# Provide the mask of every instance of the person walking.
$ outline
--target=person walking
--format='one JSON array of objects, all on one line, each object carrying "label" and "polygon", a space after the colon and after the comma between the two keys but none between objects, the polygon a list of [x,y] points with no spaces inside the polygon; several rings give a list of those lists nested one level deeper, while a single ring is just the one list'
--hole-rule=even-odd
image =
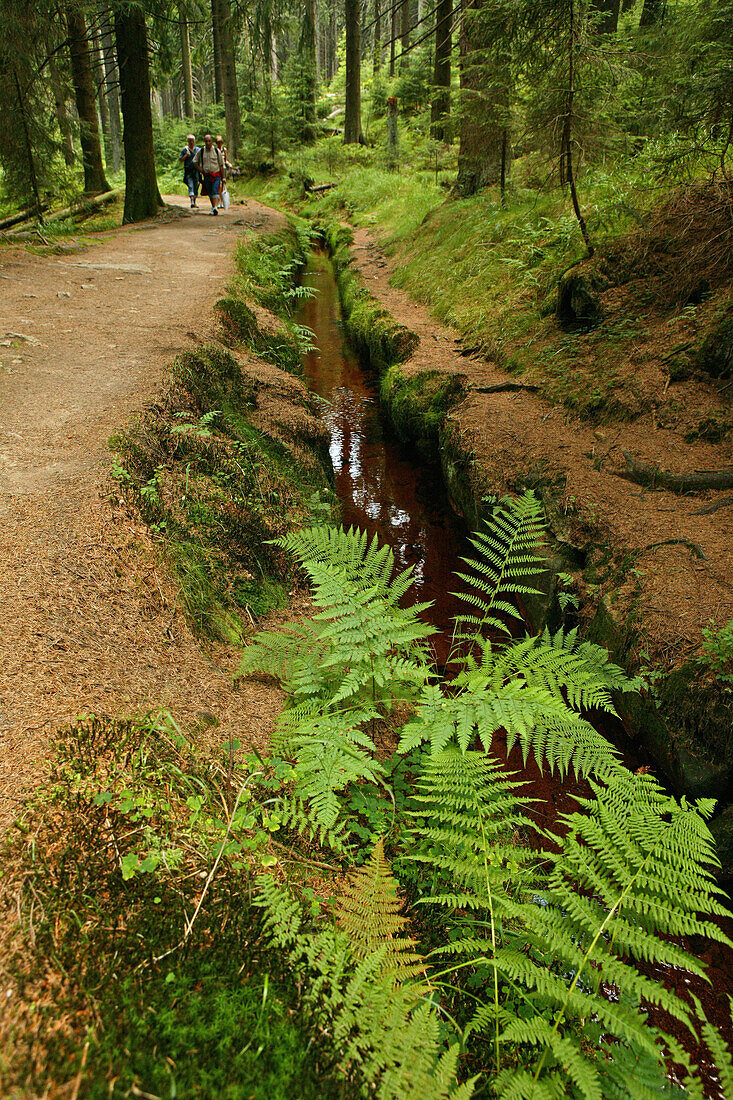
[{"label": "person walking", "polygon": [[226,171],[232,170],[233,166],[228,160],[227,150],[223,143],[224,140],[222,135],[217,135],[215,139],[216,146],[222,154],[224,160]]},{"label": "person walking", "polygon": [[211,203],[211,214],[217,215],[220,202],[221,189],[226,180],[226,160],[224,156],[214,143],[211,133],[204,136],[204,145],[199,149],[194,162],[203,177],[203,191],[209,196]]},{"label": "person walking", "polygon": [[195,137],[192,133],[187,138],[187,144],[181,152],[178,163],[182,163],[184,172],[183,181],[187,185],[191,209],[195,208],[200,184],[200,175],[195,161],[200,148],[195,145]]},{"label": "person walking", "polygon": [[[224,140],[222,135],[216,135],[214,140],[217,148],[222,155],[224,162],[225,169],[228,175],[233,166],[228,160],[227,150],[224,144]],[[220,197],[221,205],[224,210],[228,209],[230,203],[230,199],[226,182],[222,182]]]}]

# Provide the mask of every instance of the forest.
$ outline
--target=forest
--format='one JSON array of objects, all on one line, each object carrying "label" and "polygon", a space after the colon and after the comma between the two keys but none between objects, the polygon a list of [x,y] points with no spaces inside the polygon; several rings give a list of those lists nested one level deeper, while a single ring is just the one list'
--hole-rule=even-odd
[{"label": "forest", "polygon": [[0,1096],[21,1100],[144,1097],[154,1100],[561,1100],[733,1100],[733,138],[733,0],[0,0],[0,1069]]}]

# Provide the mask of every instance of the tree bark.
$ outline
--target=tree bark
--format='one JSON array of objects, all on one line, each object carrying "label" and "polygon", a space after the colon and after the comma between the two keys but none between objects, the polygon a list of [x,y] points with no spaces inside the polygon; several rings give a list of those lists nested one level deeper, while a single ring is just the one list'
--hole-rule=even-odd
[{"label": "tree bark", "polygon": [[401,24],[400,35],[400,73],[408,67],[409,63],[407,56],[410,44],[410,0],[401,0],[401,7],[400,20]]},{"label": "tree bark", "polygon": [[396,171],[399,165],[398,150],[398,102],[396,97],[390,96],[387,101],[387,166],[389,171]]},{"label": "tree bark", "polygon": [[361,25],[361,0],[345,0],[346,66],[344,144],[358,143],[363,141],[361,125],[361,92],[360,83]]},{"label": "tree bark", "polygon": [[54,100],[57,122],[61,136],[62,151],[65,163],[69,167],[73,166],[75,159],[71,122],[68,112],[66,90],[64,77],[57,61],[58,55],[49,63],[49,70],[50,82]]},{"label": "tree bark", "polygon": [[118,172],[122,166],[122,127],[120,113],[119,88],[119,80],[116,64],[114,38],[111,19],[109,13],[105,13],[100,16],[100,37],[105,79],[105,84],[110,120],[110,146],[111,158],[108,162],[114,172]]},{"label": "tree bark", "polygon": [[391,0],[390,17],[390,49],[389,76],[392,77],[395,75],[395,48],[397,29],[397,6],[398,0]]},{"label": "tree bark", "polygon": [[41,225],[43,224],[43,207],[40,196],[38,181],[29,126],[25,99],[22,93],[21,86],[16,66],[13,62],[12,68],[19,115],[20,116],[30,187],[34,202],[36,218]]},{"label": "tree bark", "polygon": [[374,24],[373,37],[373,74],[379,73],[381,66],[382,39],[381,32],[381,13],[380,0],[374,0],[373,15]]},{"label": "tree bark", "polygon": [[227,147],[230,159],[234,163],[239,160],[241,141],[241,119],[236,70],[235,43],[235,35],[230,0],[213,0],[218,10],[219,24],[219,38],[221,62],[222,90],[225,110],[227,137]]},{"label": "tree bark", "polygon": [[472,195],[487,186],[500,182],[503,162],[505,172],[508,145],[506,131],[510,89],[508,63],[500,54],[492,57],[489,69],[488,54],[494,44],[487,37],[486,29],[480,17],[483,0],[462,0],[459,36],[459,50],[461,105],[458,172],[455,188],[456,193],[464,197]]},{"label": "tree bark", "polygon": [[305,0],[301,33],[299,45],[300,62],[302,67],[302,122],[299,135],[301,140],[309,142],[315,140],[316,102],[317,79],[316,72],[316,9],[315,0]]},{"label": "tree bark", "polygon": [[594,248],[579,203],[577,192],[573,165],[572,144],[572,128],[574,120],[575,82],[575,52],[577,47],[575,17],[575,0],[570,0],[570,20],[568,52],[568,78],[566,108],[561,138],[565,152],[565,172],[570,191],[573,208],[582,236],[587,248],[588,256],[593,256]]},{"label": "tree bark", "polygon": [[115,32],[121,96],[126,176],[125,200],[123,223],[136,222],[154,215],[163,204],[158,188],[155,170],[147,32],[143,10],[133,7],[124,7],[115,12]]},{"label": "tree bark", "polygon": [[187,119],[193,119],[195,111],[193,79],[190,44],[189,27],[184,13],[179,12],[179,27],[180,33],[184,102],[184,114]]},{"label": "tree bark", "polygon": [[109,190],[102,159],[93,75],[86,25],[82,14],[71,6],[66,12],[72,77],[80,127],[80,138],[84,171],[84,192],[90,194],[100,193]]},{"label": "tree bark", "polygon": [[223,96],[223,83],[222,60],[220,34],[220,25],[219,4],[218,0],[211,0],[212,24],[213,65],[214,77],[214,103],[221,103]]},{"label": "tree bark", "polygon": [[639,23],[640,28],[645,28],[656,25],[662,21],[664,12],[664,0],[644,0],[643,6]]},{"label": "tree bark", "polygon": [[435,46],[433,82],[435,87],[431,109],[431,133],[434,139],[440,141],[449,141],[451,137],[450,118],[451,55],[452,49],[452,18],[453,0],[439,0],[436,12]]},{"label": "tree bark", "polygon": [[104,157],[106,169],[110,166],[112,157],[111,144],[111,122],[109,106],[106,91],[105,74],[100,31],[98,25],[92,27],[90,45],[95,91],[98,104],[102,135],[104,146]]}]

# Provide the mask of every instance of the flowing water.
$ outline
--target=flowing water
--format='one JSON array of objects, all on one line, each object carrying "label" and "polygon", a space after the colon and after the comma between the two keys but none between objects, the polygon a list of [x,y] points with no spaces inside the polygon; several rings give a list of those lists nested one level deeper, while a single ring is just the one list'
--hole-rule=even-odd
[{"label": "flowing water", "polygon": [[[440,632],[433,641],[438,666],[446,665],[453,619],[461,604],[450,592],[457,587],[452,577],[461,557],[470,549],[466,527],[451,509],[439,471],[422,463],[410,448],[399,443],[381,415],[376,380],[349,349],[344,338],[337,287],[330,262],[324,254],[316,254],[309,265],[302,283],[317,292],[302,303],[298,320],[314,331],[316,348],[304,357],[304,379],[323,402],[322,415],[331,436],[330,451],[344,526],[354,525],[392,545],[398,568],[413,566],[415,581],[408,599],[434,602],[426,617]],[[584,785],[542,774],[531,761],[524,765],[516,747],[508,757],[508,763],[528,785],[527,794],[538,800],[532,812],[541,826],[556,825],[560,814],[575,809],[577,796],[586,792]],[[725,1028],[725,991],[733,991],[730,953],[722,947],[708,948],[710,987],[680,974],[665,976],[679,995],[690,987],[701,998],[709,1016]],[[715,1069],[693,1043],[691,1052],[700,1062],[709,1097],[718,1097]],[[492,750],[502,756],[502,737],[497,737]]]},{"label": "flowing water", "polygon": [[343,524],[367,531],[392,547],[398,569],[413,566],[414,584],[409,595],[410,602],[433,601],[428,618],[440,631],[433,642],[439,664],[446,662],[453,620],[459,602],[449,593],[456,587],[452,577],[461,557],[469,549],[465,527],[452,511],[438,470],[416,461],[413,453],[396,439],[381,415],[376,381],[348,347],[344,338],[338,292],[330,262],[325,255],[315,254],[302,282],[317,292],[302,303],[299,320],[314,331],[317,348],[304,357],[304,379],[323,402],[322,416],[331,436],[330,452],[334,471],[336,492],[341,503]]}]

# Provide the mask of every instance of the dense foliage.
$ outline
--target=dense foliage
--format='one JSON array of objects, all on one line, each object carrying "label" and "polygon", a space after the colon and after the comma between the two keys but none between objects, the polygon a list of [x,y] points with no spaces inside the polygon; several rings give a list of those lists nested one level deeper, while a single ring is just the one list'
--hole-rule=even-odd
[{"label": "dense foliage", "polygon": [[[313,586],[316,614],[296,627],[260,635],[245,652],[242,670],[278,675],[291,701],[279,724],[276,751],[293,762],[296,782],[287,808],[290,827],[348,844],[365,869],[353,878],[335,912],[336,928],[314,928],[288,889],[264,878],[259,889],[269,934],[310,984],[310,1012],[321,1028],[329,1018],[346,1067],[381,1097],[485,1094],[506,1097],[648,1097],[676,1093],[667,1076],[670,1060],[686,1068],[685,1088],[699,1095],[695,1069],[667,1021],[675,1020],[691,1034],[700,1026],[724,1077],[731,1063],[717,1034],[698,1012],[654,976],[668,967],[701,974],[700,964],[680,947],[682,936],[698,935],[725,940],[714,919],[726,913],[713,878],[716,856],[706,823],[714,804],[677,802],[645,770],[633,775],[584,715],[590,709],[613,711],[612,692],[638,690],[599,648],[562,632],[512,640],[504,624],[517,616],[513,598],[529,591],[529,577],[538,571],[539,505],[530,494],[497,510],[461,577],[469,612],[457,621],[453,661],[459,672],[441,685],[432,668],[420,606],[403,606],[411,582],[409,571],[393,577],[394,555],[357,532],[319,527],[286,536],[281,543],[300,560]],[[587,796],[546,831],[535,823],[528,775],[508,770],[495,740],[501,731],[542,769],[585,777]],[[408,926],[395,903],[399,881],[416,905]],[[474,1080],[453,1086],[459,1048]],[[396,744],[395,756],[385,761],[384,742]],[[402,768],[410,778],[406,785],[392,782]]]}]

